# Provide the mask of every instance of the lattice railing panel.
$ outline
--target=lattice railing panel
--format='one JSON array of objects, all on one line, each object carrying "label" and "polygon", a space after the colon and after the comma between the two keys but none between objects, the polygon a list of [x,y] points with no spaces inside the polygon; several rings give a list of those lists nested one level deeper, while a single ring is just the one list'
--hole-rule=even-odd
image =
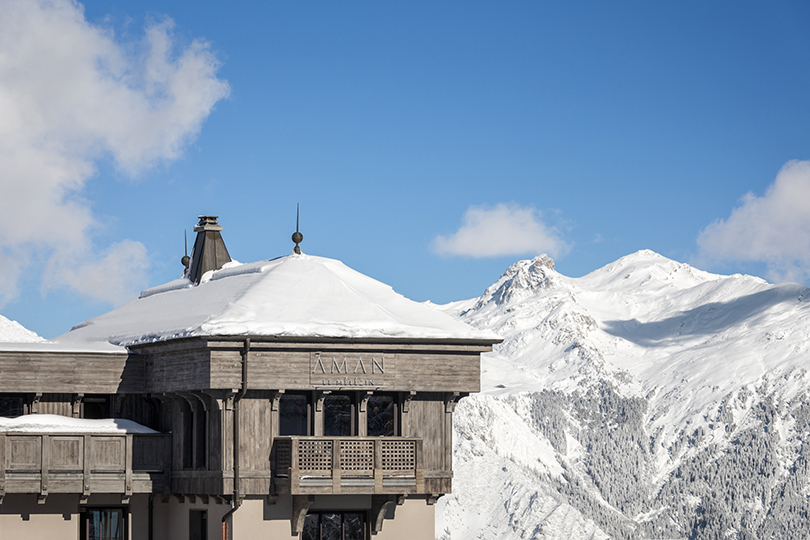
[{"label": "lattice railing panel", "polygon": [[382,440],[382,467],[385,474],[400,473],[414,473],[416,466],[416,442],[412,441]]},{"label": "lattice railing panel", "polygon": [[277,469],[287,469],[291,467],[292,461],[292,440],[276,440],[276,463]]},{"label": "lattice railing panel", "polygon": [[300,470],[305,471],[331,471],[332,467],[332,456],[333,440],[311,439],[302,439],[298,441],[298,465]]},{"label": "lattice railing panel", "polygon": [[373,475],[374,459],[374,442],[366,440],[344,440],[340,440],[340,469],[352,475]]}]

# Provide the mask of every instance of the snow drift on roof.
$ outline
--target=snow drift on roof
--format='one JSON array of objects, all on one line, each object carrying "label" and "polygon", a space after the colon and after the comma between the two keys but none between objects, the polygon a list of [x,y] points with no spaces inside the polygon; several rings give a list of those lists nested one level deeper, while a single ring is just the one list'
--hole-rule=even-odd
[{"label": "snow drift on roof", "polygon": [[33,414],[12,418],[0,417],[0,432],[51,433],[111,433],[151,434],[159,432],[130,420],[120,419],[82,419],[50,414]]},{"label": "snow drift on roof", "polygon": [[192,336],[275,336],[353,338],[499,339],[492,332],[476,330],[426,305],[414,302],[393,291],[391,287],[349,268],[339,261],[320,257],[296,254],[272,260],[246,264],[230,264],[220,270],[206,273],[198,287],[190,286],[186,280],[176,280],[165,285],[144,291],[139,299],[109,313],[86,321],[54,341],[61,343],[109,342],[120,346]]}]

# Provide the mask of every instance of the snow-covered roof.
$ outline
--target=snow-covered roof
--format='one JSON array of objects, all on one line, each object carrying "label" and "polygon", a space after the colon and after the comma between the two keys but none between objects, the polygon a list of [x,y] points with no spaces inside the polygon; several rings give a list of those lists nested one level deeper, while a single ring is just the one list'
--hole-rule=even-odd
[{"label": "snow-covered roof", "polygon": [[339,261],[316,256],[292,254],[281,258],[248,264],[228,263],[222,269],[206,273],[197,287],[186,279],[180,279],[142,292],[139,298],[107,314],[87,320],[52,341],[68,347],[104,342],[122,346],[193,336],[266,336],[293,337],[445,339],[499,340],[493,332],[477,330],[427,305],[414,302],[395,292],[391,287],[351,269]]}]

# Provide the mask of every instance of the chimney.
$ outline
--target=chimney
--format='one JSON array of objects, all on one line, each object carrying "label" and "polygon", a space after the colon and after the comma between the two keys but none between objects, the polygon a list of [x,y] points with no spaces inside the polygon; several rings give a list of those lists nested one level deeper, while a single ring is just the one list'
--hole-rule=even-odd
[{"label": "chimney", "polygon": [[189,264],[184,275],[195,284],[199,284],[203,274],[211,270],[218,270],[226,263],[232,261],[220,233],[223,228],[217,222],[218,216],[199,216],[199,222],[193,229],[197,234]]}]

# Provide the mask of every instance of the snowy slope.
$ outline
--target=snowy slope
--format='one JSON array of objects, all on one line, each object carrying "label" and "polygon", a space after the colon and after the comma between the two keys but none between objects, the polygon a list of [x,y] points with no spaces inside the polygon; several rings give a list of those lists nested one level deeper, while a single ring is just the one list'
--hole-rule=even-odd
[{"label": "snowy slope", "polygon": [[45,340],[35,333],[27,329],[17,322],[9,319],[0,315],[0,342],[27,343],[41,342]]},{"label": "snowy slope", "polygon": [[[752,276],[714,276],[648,251],[640,251],[580,278],[562,276],[546,256],[516,263],[479,298],[442,307],[477,329],[494,331],[505,339],[482,363],[482,394],[462,400],[457,409],[454,494],[441,500],[436,538],[810,538],[810,487],[803,447],[810,436],[810,374],[807,369],[810,328],[810,290],[799,285],[773,285]],[[481,497],[479,483],[500,486],[503,496],[496,501]]]}]

